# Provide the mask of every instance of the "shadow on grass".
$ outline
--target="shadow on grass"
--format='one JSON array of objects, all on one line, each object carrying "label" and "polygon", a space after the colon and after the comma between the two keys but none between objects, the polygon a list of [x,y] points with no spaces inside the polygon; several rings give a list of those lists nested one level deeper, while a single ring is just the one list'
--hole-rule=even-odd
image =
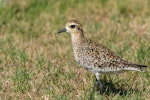
[{"label": "shadow on grass", "polygon": [[131,89],[131,88],[127,90],[121,87],[120,88],[116,88],[112,81],[108,82],[104,80],[102,81],[106,88],[104,92],[104,94],[109,95],[111,94],[116,95],[117,94],[118,96],[118,94],[122,96],[130,95],[133,91],[133,89]]},{"label": "shadow on grass", "polygon": [[103,94],[100,94],[100,92],[98,86],[97,86],[96,90],[93,86],[92,93],[91,91],[89,100],[94,100],[95,92],[99,92],[99,94],[104,96],[114,95],[118,95],[119,93],[120,96],[124,96],[128,95],[128,96],[132,94],[134,90],[135,92],[136,90],[131,89],[133,88],[127,89],[125,89],[121,87],[120,88],[116,88],[112,81],[109,81],[109,82],[105,80],[101,80],[101,83],[102,81],[105,86],[105,92],[104,90]]}]

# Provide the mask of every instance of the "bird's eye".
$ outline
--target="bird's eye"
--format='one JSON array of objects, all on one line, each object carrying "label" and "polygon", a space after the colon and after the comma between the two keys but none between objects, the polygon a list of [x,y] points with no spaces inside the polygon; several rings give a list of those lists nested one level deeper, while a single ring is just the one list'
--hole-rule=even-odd
[{"label": "bird's eye", "polygon": [[71,25],[71,28],[75,28],[75,25]]}]

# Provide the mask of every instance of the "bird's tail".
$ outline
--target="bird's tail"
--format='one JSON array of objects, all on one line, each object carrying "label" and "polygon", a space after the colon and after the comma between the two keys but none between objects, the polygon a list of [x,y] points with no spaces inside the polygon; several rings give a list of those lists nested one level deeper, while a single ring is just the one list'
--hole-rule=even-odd
[{"label": "bird's tail", "polygon": [[125,67],[124,70],[130,70],[143,72],[145,71],[146,70],[144,69],[148,67],[144,65],[132,64],[128,64],[128,67]]}]

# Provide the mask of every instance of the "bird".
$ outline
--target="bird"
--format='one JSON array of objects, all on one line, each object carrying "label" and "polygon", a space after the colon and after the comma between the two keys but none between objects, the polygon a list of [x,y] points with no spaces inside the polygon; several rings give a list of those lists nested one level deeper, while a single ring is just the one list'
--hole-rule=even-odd
[{"label": "bird", "polygon": [[130,70],[132,71],[136,71],[143,72],[144,70],[147,66],[133,63],[131,62],[129,62],[123,59],[105,46],[104,45],[94,41],[85,37],[83,30],[82,24],[77,20],[72,19],[74,20],[69,20],[66,24],[65,28],[61,29],[63,30],[58,31],[58,33],[62,33],[65,32],[70,34],[71,36],[72,45],[73,49],[73,54],[76,61],[80,65],[84,68],[94,73],[96,77],[95,79],[96,79],[94,86],[94,88],[97,84],[100,90],[100,93],[103,93],[105,89],[105,87],[102,83],[100,79],[100,75],[103,74],[111,73],[112,74],[119,73]]}]

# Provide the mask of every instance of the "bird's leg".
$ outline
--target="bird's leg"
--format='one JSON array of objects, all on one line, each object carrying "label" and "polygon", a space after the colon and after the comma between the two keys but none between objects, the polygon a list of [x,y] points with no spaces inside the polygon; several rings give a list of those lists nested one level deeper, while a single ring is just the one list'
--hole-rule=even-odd
[{"label": "bird's leg", "polygon": [[101,74],[97,73],[95,74],[96,76],[96,81],[94,86],[94,88],[97,83],[98,85],[100,90],[100,94],[104,94],[103,93],[105,89],[105,88],[101,82],[99,76]]},{"label": "bird's leg", "polygon": [[97,78],[96,79],[94,85],[94,90],[96,90],[96,89],[99,84]]}]

